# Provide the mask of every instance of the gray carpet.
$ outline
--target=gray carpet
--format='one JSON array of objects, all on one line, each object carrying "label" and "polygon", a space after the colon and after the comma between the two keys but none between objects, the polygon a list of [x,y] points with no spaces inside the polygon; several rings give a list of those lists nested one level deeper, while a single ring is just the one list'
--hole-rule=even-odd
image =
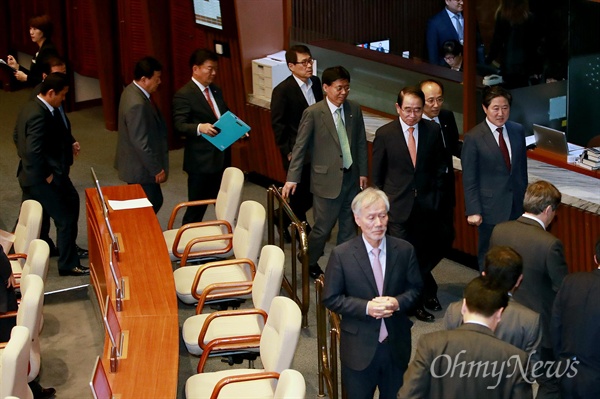
[{"label": "gray carpet", "polygon": [[[101,354],[104,341],[104,332],[96,304],[92,301],[89,289],[84,286],[90,282],[88,278],[58,276],[56,258],[52,258],[45,291],[44,326],[41,336],[42,354],[42,366],[40,381],[43,386],[54,386],[57,391],[57,398],[91,398],[88,383],[96,356]],[[116,185],[121,184],[113,167],[116,133],[105,130],[101,107],[97,107],[67,114],[73,126],[73,134],[80,141],[82,150],[71,171],[71,178],[81,197],[78,245],[87,248],[87,235],[85,217],[84,189],[92,186],[89,168],[93,166],[102,185]],[[0,169],[1,183],[0,200],[0,229],[11,230],[18,216],[21,194],[15,175],[18,160],[12,138],[12,132],[18,111],[30,94],[26,89],[18,92],[0,91]],[[317,375],[317,353],[315,319],[314,288],[310,288],[312,301],[309,318],[309,328],[302,331],[293,366],[304,375],[307,383],[307,398],[317,397],[318,388]],[[433,272],[440,286],[439,299],[444,307],[449,303],[460,298],[464,285],[476,275],[475,271],[445,259]],[[186,200],[186,177],[181,168],[183,150],[170,152],[170,174],[168,182],[163,185],[165,200],[163,207],[158,216],[161,226],[166,229],[170,211],[176,203]],[[178,397],[183,398],[185,380],[195,372],[198,359],[188,354],[181,341],[180,350]],[[413,348],[419,334],[442,329],[441,318],[444,312],[436,312],[436,322],[428,324],[416,321],[413,330]],[[266,205],[266,189],[246,181],[243,199],[253,199]],[[179,304],[180,326],[187,317],[194,315],[194,307]],[[209,361],[207,371],[230,368],[216,358]],[[328,244],[325,257],[319,262],[324,266],[332,245]],[[206,218],[214,216],[214,211],[210,207]],[[156,349],[156,343],[150,343],[148,350]],[[75,289],[63,291],[69,287],[82,287]],[[258,360],[255,367],[261,367]],[[247,367],[246,364],[234,367]]]}]

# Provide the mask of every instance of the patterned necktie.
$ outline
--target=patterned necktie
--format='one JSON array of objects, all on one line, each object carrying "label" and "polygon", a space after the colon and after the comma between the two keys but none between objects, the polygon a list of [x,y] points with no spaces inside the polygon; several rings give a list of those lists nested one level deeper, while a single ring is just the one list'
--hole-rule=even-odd
[{"label": "patterned necktie", "polygon": [[335,111],[336,119],[336,129],[338,136],[342,152],[343,162],[343,167],[348,170],[352,164],[352,158],[346,130],[343,122],[341,116],[341,108],[339,108]]},{"label": "patterned necktie", "polygon": [[414,127],[409,127],[408,130],[409,133],[408,138],[408,148],[409,152],[412,162],[413,166],[416,166],[417,151],[416,146],[416,142],[413,134],[414,130]]},{"label": "patterned necktie", "polygon": [[503,134],[503,130],[500,126],[495,130],[498,132],[499,136],[498,141],[499,147],[505,162],[507,168],[510,173],[511,170],[511,163],[507,145],[504,139]]},{"label": "patterned necktie", "polygon": [[456,28],[459,39],[459,40],[462,44],[464,40],[464,29],[462,24],[460,20],[460,18],[458,14],[454,14],[453,18],[455,19],[456,23]]},{"label": "patterned necktie", "polygon": [[214,115],[217,116],[217,114],[209,92],[209,88],[207,86],[204,91],[204,94],[209,105]]},{"label": "patterned necktie", "polygon": [[[372,268],[376,283],[379,294],[381,297],[383,290],[383,285],[384,279],[381,264],[379,259],[379,255],[381,250],[378,248],[372,248],[373,259]],[[379,342],[383,342],[387,338],[388,334],[386,326],[383,317],[381,320],[381,326],[379,336]]]}]

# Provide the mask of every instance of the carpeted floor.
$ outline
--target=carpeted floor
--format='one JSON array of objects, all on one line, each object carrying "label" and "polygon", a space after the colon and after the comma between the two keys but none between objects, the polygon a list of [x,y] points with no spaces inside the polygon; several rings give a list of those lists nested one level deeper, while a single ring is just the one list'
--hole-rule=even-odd
[{"label": "carpeted floor", "polygon": [[[91,299],[88,277],[58,277],[56,258],[52,258],[45,288],[44,327],[41,335],[42,355],[42,366],[40,381],[43,386],[53,386],[57,391],[57,398],[91,398],[88,383],[96,356],[101,354],[104,343],[104,332],[97,306]],[[68,114],[73,128],[73,133],[80,143],[82,150],[71,171],[71,178],[81,197],[78,244],[82,247],[87,247],[87,235],[85,217],[84,189],[92,186],[89,167],[93,166],[102,185],[121,185],[113,166],[116,138],[116,133],[105,130],[101,107],[96,107]],[[12,230],[18,216],[21,194],[15,175],[18,161],[12,138],[12,132],[18,111],[30,94],[26,89],[18,92],[0,91],[0,193],[0,229]],[[307,398],[317,397],[318,390],[317,373],[317,353],[314,296],[314,289],[310,288],[312,301],[309,318],[309,327],[302,331],[293,366],[305,376],[307,387]],[[477,274],[474,270],[444,259],[433,272],[439,284],[439,298],[444,308],[452,301],[460,299],[464,285]],[[165,200],[163,207],[158,216],[161,226],[166,228],[170,211],[176,203],[186,200],[186,177],[181,168],[183,150],[170,151],[170,174],[168,182],[163,185]],[[185,380],[195,372],[198,359],[188,354],[181,341],[180,349],[178,398],[183,398]],[[441,329],[443,312],[436,312],[436,322],[428,324],[416,320],[413,329],[413,348],[419,335],[428,332]],[[245,185],[243,199],[253,199],[266,205],[266,189],[247,180]],[[194,307],[179,304],[180,324],[194,313]],[[230,367],[213,358],[209,363],[208,371]],[[320,263],[324,266],[332,245],[328,243],[325,256]],[[150,351],[157,348],[157,343],[145,343]],[[210,208],[207,217],[214,216],[214,211]],[[255,367],[261,367],[258,360]]]}]

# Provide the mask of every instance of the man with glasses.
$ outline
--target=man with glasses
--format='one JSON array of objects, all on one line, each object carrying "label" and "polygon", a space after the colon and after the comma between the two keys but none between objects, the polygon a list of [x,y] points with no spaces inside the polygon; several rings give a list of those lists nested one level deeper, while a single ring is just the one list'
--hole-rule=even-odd
[{"label": "man with glasses", "polygon": [[[276,142],[280,149],[284,169],[288,169],[297,135],[300,121],[304,110],[324,98],[320,80],[317,76],[313,76],[313,60],[309,48],[303,45],[297,45],[291,47],[286,53],[287,64],[292,74],[274,88],[271,100],[271,120]],[[311,160],[310,155],[305,158],[300,182],[296,188],[295,194],[290,199],[290,206],[299,220],[307,222],[306,213],[312,206],[312,195],[310,191],[310,178]],[[284,224],[284,234],[290,235],[287,229],[289,222],[286,217]]]},{"label": "man with glasses", "polygon": [[343,66],[337,66],[325,69],[322,76],[323,89],[327,98],[307,108],[302,115],[295,144],[293,148],[286,182],[281,193],[285,199],[296,193],[297,184],[302,182],[302,170],[307,154],[312,152],[311,177],[310,188],[313,195],[313,209],[314,223],[308,239],[309,253],[309,270],[311,277],[316,278],[323,273],[318,263],[333,227],[339,222],[337,245],[347,241],[356,236],[356,229],[350,204],[360,188],[366,188],[368,171],[367,166],[367,146],[364,122],[360,105],[347,99],[350,89],[350,74]]},{"label": "man with glasses", "polygon": [[433,310],[441,310],[441,306],[437,298],[437,285],[431,273],[439,260],[432,249],[439,244],[436,239],[441,222],[440,203],[444,197],[445,182],[444,178],[448,165],[444,150],[439,124],[422,119],[425,96],[419,87],[404,87],[398,95],[396,108],[399,118],[379,128],[376,132],[373,148],[372,176],[374,184],[387,194],[390,201],[389,222],[388,226],[390,235],[407,240],[414,246],[424,285],[423,292],[415,310],[415,315],[420,321],[433,322],[435,317],[424,309],[424,305]]}]

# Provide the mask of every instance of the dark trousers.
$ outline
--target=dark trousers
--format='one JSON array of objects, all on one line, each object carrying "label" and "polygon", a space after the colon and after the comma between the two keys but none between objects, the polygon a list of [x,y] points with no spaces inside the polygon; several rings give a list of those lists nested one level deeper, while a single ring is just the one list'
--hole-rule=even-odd
[{"label": "dark trousers", "polygon": [[[313,196],[310,190],[310,186],[311,164],[304,164],[301,176],[301,182],[297,184],[295,192],[290,198],[289,204],[294,213],[300,221],[307,221],[306,213],[313,205]],[[288,225],[290,221],[286,219],[284,222],[284,226]]]},{"label": "dark trousers", "polygon": [[[215,173],[188,173],[188,201],[215,199],[219,191],[222,177],[222,171]],[[183,217],[182,224],[185,224],[202,221],[207,207],[205,204],[200,206],[188,207]]]},{"label": "dark trousers", "polygon": [[76,240],[78,232],[79,202],[79,196],[71,181],[68,177],[63,177],[59,181],[55,180],[49,184],[45,182],[40,184],[26,187],[22,187],[23,193],[23,200],[29,199],[33,199],[37,201],[41,204],[44,211],[54,220],[57,231],[57,246],[59,251],[58,266],[59,270],[67,271],[79,266],[79,259],[76,247]]},{"label": "dark trousers", "polygon": [[50,232],[51,223],[50,219],[50,215],[44,210],[43,212],[42,221],[40,232],[40,236],[39,238],[47,243],[49,247],[51,252],[56,248],[56,246],[52,239],[51,239],[49,234]]},{"label": "dark trousers", "polygon": [[[342,382],[348,399],[372,399],[377,387],[379,390],[379,399],[395,399],[399,390],[403,384],[403,376],[407,365],[400,367],[393,361],[390,344],[386,343],[379,343],[373,360],[367,368],[359,371],[353,370],[342,364],[341,368]],[[360,348],[355,348],[355,350],[360,350]]]},{"label": "dark trousers", "polygon": [[163,202],[163,195],[161,189],[160,184],[156,183],[148,183],[144,184],[140,184],[145,193],[148,199],[152,204],[155,213],[156,215],[162,206]]},{"label": "dark trousers", "polygon": [[484,270],[484,264],[485,256],[489,249],[490,240],[495,224],[490,224],[483,222],[478,227],[478,263],[480,272]]}]

